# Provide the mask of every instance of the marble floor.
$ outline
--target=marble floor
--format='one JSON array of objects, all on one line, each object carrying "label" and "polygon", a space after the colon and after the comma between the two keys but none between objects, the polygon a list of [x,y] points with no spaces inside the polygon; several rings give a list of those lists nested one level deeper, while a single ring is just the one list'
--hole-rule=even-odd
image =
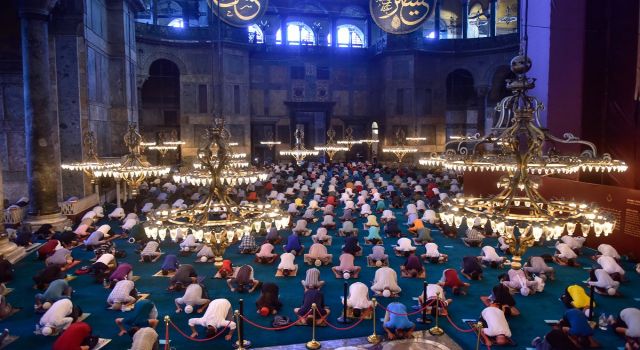
[{"label": "marble floor", "polygon": [[[369,344],[366,337],[325,341],[321,341],[321,349],[346,350],[440,350],[462,350],[462,348],[449,337],[445,334],[441,336],[433,336],[427,331],[419,331],[414,333],[414,338],[394,341],[384,341],[378,344]],[[293,344],[289,345],[257,348],[253,350],[306,350],[305,344]]]}]

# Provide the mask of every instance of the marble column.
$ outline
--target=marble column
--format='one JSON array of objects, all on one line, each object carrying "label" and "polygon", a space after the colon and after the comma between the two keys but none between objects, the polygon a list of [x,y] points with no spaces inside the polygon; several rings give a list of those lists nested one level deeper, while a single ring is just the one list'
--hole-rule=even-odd
[{"label": "marble column", "polygon": [[57,227],[64,225],[65,218],[60,214],[58,190],[61,182],[60,168],[59,139],[57,117],[52,107],[50,62],[49,53],[48,25],[49,13],[56,1],[31,1],[27,0],[21,2],[21,7],[19,12],[21,23],[21,37],[23,72],[27,174],[29,198],[28,219],[36,228],[45,223],[50,223]]}]

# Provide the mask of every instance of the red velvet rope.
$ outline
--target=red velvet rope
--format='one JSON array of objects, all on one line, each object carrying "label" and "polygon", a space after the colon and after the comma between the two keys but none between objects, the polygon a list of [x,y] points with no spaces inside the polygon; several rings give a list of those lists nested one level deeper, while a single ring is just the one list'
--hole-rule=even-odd
[{"label": "red velvet rope", "polygon": [[232,321],[229,321],[222,330],[213,336],[209,338],[202,339],[194,338],[188,335],[183,332],[171,321],[169,321],[172,326],[184,337],[190,340],[198,342],[204,342],[212,340],[216,338],[224,332],[229,326]]},{"label": "red velvet rope", "polygon": [[361,323],[364,319],[363,317],[359,318],[357,322],[350,326],[346,327],[338,327],[332,324],[327,320],[325,320],[325,321],[329,327],[339,331],[345,331],[350,330],[354,328]]},{"label": "red velvet rope", "polygon": [[306,315],[302,316],[298,316],[298,320],[295,321],[283,326],[277,327],[268,327],[257,324],[247,318],[243,315],[240,315],[241,318],[249,324],[257,328],[265,330],[273,331],[284,330],[292,327],[298,323],[301,320],[305,319],[311,314],[312,310],[309,310]]},{"label": "red velvet rope", "polygon": [[446,317],[450,324],[457,330],[461,332],[466,333],[474,331],[474,329],[473,328],[469,329],[462,329],[458,327],[457,326],[451,319],[449,315],[446,316]]}]

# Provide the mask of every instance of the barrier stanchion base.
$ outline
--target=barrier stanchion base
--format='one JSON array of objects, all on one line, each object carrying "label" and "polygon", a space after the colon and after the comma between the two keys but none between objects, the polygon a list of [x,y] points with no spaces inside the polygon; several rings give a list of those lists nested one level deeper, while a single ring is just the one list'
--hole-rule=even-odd
[{"label": "barrier stanchion base", "polygon": [[367,339],[369,343],[376,344],[382,341],[382,337],[376,334],[373,334],[369,336],[368,335]]},{"label": "barrier stanchion base", "polygon": [[312,350],[316,350],[320,348],[321,347],[321,343],[315,340],[312,340],[306,343],[306,348]]},{"label": "barrier stanchion base", "polygon": [[442,328],[438,327],[433,327],[429,329],[429,333],[435,336],[439,336],[444,334],[444,330]]},{"label": "barrier stanchion base", "polygon": [[235,341],[237,342],[233,343],[233,347],[236,349],[241,350],[245,349],[250,348],[252,344],[251,343],[249,340],[244,340],[242,346],[240,346],[239,341]]}]

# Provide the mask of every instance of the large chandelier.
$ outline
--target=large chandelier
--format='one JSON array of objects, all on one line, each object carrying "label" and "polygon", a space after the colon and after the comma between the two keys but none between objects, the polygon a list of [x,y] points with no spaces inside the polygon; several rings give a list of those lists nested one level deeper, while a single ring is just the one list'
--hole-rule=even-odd
[{"label": "large chandelier", "polygon": [[405,141],[406,140],[405,136],[405,132],[399,127],[396,132],[395,139],[395,145],[391,146],[383,146],[382,151],[384,153],[392,153],[397,157],[398,163],[402,163],[405,156],[410,153],[417,153],[418,149],[414,147],[410,147],[406,146]]},{"label": "large chandelier", "polygon": [[146,178],[152,176],[162,176],[170,173],[170,167],[164,166],[152,166],[141,154],[141,149],[142,137],[137,130],[135,122],[128,125],[128,130],[124,137],[124,142],[130,152],[123,157],[123,161],[118,167],[99,170],[94,171],[95,176],[100,177],[112,177],[117,180],[122,179],[131,187],[131,194],[135,196],[139,187]]},{"label": "large chandelier", "polygon": [[[616,221],[594,205],[562,200],[548,200],[539,193],[539,175],[574,173],[578,171],[621,172],[628,168],[623,161],[613,160],[609,154],[598,155],[595,144],[580,139],[568,133],[561,139],[550,134],[539,122],[539,113],[544,107],[535,97],[528,95],[528,91],[535,87],[534,80],[525,76],[531,67],[531,62],[526,53],[515,57],[511,62],[511,70],[516,76],[516,80],[507,80],[507,87],[513,94],[504,98],[496,107],[499,117],[491,132],[482,138],[478,135],[454,139],[447,143],[445,152],[420,161],[424,165],[440,165],[444,168],[465,171],[499,171],[507,173],[496,183],[501,193],[490,197],[462,197],[443,200],[440,218],[449,225],[458,228],[464,223],[470,228],[477,217],[484,226],[489,221],[492,230],[502,235],[513,253],[512,268],[520,268],[522,256],[529,247],[542,238],[557,239],[565,232],[573,236],[579,226],[582,235],[587,236],[592,229],[596,236],[612,234]],[[570,144],[583,146],[584,150],[579,155],[561,155],[553,144]]]},{"label": "large chandelier", "polygon": [[[230,167],[229,163],[232,159],[231,151],[227,143],[229,136],[222,119],[216,119],[213,127],[207,128],[205,136],[206,144],[198,153],[198,159],[202,170],[198,172],[197,181],[193,173],[178,176],[175,180],[201,186],[208,186],[208,194],[199,202],[185,209],[175,208],[154,211],[149,214],[145,230],[148,236],[154,239],[158,238],[162,240],[168,235],[175,240],[179,231],[191,231],[197,240],[211,247],[214,253],[216,266],[220,266],[222,262],[222,257],[227,247],[237,241],[245,234],[251,234],[252,230],[259,231],[263,226],[268,229],[274,226],[279,229],[289,224],[289,216],[278,208],[268,204],[236,203],[229,197],[229,186],[238,184],[254,182],[259,178],[266,179],[267,175],[256,171],[247,170],[240,172]],[[243,174],[232,179],[228,174]],[[203,178],[204,174],[208,175],[207,179]]]},{"label": "large chandelier", "polygon": [[354,145],[359,144],[362,142],[360,140],[356,140],[353,136],[353,128],[348,126],[345,130],[345,132],[344,139],[336,142],[341,145],[346,145],[349,151],[350,151],[353,146]]},{"label": "large chandelier", "polygon": [[164,132],[160,134],[160,144],[157,144],[154,142],[148,145],[148,149],[159,151],[161,158],[164,158],[169,151],[176,151],[181,146],[185,144],[185,142],[177,139],[177,134],[175,129],[168,134]]},{"label": "large chandelier", "polygon": [[317,156],[320,152],[316,150],[309,150],[305,148],[304,143],[304,131],[298,127],[294,133],[295,140],[295,144],[292,149],[280,151],[280,155],[285,156],[293,156],[297,164],[301,165],[307,156]]},{"label": "large chandelier", "polygon": [[334,138],[336,134],[334,129],[330,128],[327,132],[328,139],[326,144],[323,146],[318,146],[314,147],[315,150],[324,152],[328,156],[330,164],[333,162],[333,158],[336,153],[343,151],[348,151],[348,147],[339,145],[340,144],[335,143]]},{"label": "large chandelier", "polygon": [[87,150],[87,160],[82,162],[70,163],[61,164],[61,169],[72,171],[81,171],[88,176],[92,184],[94,184],[97,177],[95,174],[96,171],[102,171],[118,167],[121,164],[117,163],[105,162],[99,159],[96,150],[97,139],[93,131],[87,131],[83,137],[83,144]]}]

